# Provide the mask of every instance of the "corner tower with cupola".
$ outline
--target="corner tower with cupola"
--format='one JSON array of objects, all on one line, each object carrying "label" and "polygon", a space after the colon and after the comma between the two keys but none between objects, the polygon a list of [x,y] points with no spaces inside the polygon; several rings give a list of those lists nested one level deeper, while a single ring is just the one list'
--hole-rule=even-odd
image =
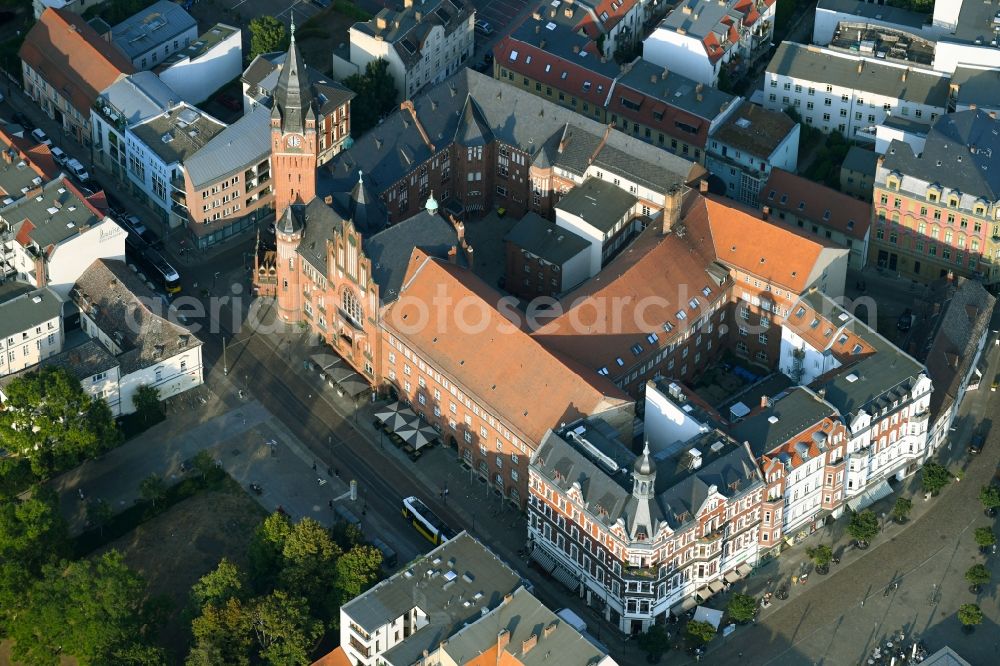
[{"label": "corner tower with cupola", "polygon": [[294,19],[291,26],[290,46],[276,85],[271,113],[272,156],[271,160],[276,217],[280,220],[290,204],[307,204],[316,196],[317,142],[316,115],[309,86],[306,67],[295,41]]}]

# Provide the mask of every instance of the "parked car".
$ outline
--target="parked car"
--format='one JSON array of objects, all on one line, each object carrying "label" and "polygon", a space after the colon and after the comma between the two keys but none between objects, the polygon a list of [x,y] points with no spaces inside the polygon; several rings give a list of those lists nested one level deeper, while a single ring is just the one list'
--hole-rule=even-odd
[{"label": "parked car", "polygon": [[897,321],[897,329],[901,332],[906,332],[910,330],[913,318],[912,312],[910,308],[906,308]]},{"label": "parked car", "polygon": [[985,443],[985,439],[983,435],[979,433],[974,433],[971,440],[970,444],[968,448],[969,453],[973,454],[977,454],[981,452]]},{"label": "parked car", "polygon": [[64,163],[66,167],[70,172],[71,174],[81,182],[87,182],[90,178],[90,174],[83,165],[76,158],[71,158]]},{"label": "parked car", "polygon": [[493,33],[493,29],[491,25],[485,20],[480,19],[475,21],[474,30],[478,33],[485,36],[489,36]]},{"label": "parked car", "polygon": [[50,151],[56,163],[60,165],[65,165],[67,160],[69,159],[68,157],[62,149],[56,146],[51,146]]},{"label": "parked car", "polygon": [[122,221],[127,230],[144,239],[148,233],[148,231],[138,216],[134,215],[127,215],[122,218]]},{"label": "parked car", "polygon": [[32,136],[37,142],[48,146],[52,146],[52,141],[47,135],[41,128],[35,128],[31,133]]}]

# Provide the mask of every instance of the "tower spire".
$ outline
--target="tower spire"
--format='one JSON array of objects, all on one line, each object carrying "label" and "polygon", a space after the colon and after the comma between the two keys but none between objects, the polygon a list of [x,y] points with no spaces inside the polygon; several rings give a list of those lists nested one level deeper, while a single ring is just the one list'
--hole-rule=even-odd
[{"label": "tower spire", "polygon": [[294,10],[291,10],[290,15],[291,18],[290,23],[290,40],[293,44],[295,40],[295,27],[294,14]]}]

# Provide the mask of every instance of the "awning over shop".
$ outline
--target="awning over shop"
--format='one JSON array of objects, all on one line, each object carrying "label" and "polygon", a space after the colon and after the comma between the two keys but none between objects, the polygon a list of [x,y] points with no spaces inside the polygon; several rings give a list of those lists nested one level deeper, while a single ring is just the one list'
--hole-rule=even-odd
[{"label": "awning over shop", "polygon": [[687,612],[698,605],[698,601],[693,597],[689,597],[684,599],[681,603],[677,604],[671,608],[670,612],[675,616],[680,616]]},{"label": "awning over shop", "polygon": [[703,601],[709,598],[712,595],[707,586],[698,589],[695,593],[695,598],[697,602]]},{"label": "awning over shop", "polygon": [[724,589],[724,583],[718,580],[714,580],[709,583],[708,588],[712,595],[716,594]]},{"label": "awning over shop", "polygon": [[724,578],[725,582],[729,583],[733,583],[739,580],[740,576],[734,570],[726,573],[723,578]]},{"label": "awning over shop", "polygon": [[371,387],[368,381],[339,357],[329,354],[315,354],[310,357],[321,374],[327,378],[346,394],[355,398],[369,391]]},{"label": "awning over shop", "polygon": [[855,512],[859,511],[867,507],[881,499],[892,494],[892,489],[887,481],[883,481],[856,497],[848,501],[848,505],[851,510]]},{"label": "awning over shop", "polygon": [[752,572],[752,567],[745,563],[739,565],[736,569],[737,574],[741,578],[745,577]]},{"label": "awning over shop", "polygon": [[553,571],[551,572],[553,577],[569,589],[574,592],[578,590],[580,583],[579,579],[574,574],[564,567],[557,565]]},{"label": "awning over shop", "polygon": [[546,553],[542,547],[536,545],[531,554],[531,558],[547,573],[551,573],[556,566],[556,562]]}]

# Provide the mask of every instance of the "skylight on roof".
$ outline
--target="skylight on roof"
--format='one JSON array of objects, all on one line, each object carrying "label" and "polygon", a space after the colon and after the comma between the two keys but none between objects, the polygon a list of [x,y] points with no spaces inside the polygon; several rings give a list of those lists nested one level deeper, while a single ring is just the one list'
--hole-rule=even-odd
[{"label": "skylight on roof", "polygon": [[820,323],[818,318],[814,318],[811,323],[810,326],[812,328],[817,328],[819,324]]},{"label": "skylight on roof", "polygon": [[545,68],[545,72],[547,73],[551,71],[551,64],[546,64]]},{"label": "skylight on roof", "polygon": [[518,57],[519,54],[517,50],[512,50],[508,58],[512,61],[516,61]]},{"label": "skylight on roof", "polygon": [[710,296],[711,292],[711,288],[707,286],[702,289],[702,294],[706,297]]},{"label": "skylight on roof", "polygon": [[621,357],[617,357],[619,358],[616,358],[616,363],[620,366],[624,366],[624,362],[622,358]]},{"label": "skylight on roof", "polygon": [[640,344],[636,344],[631,347],[631,349],[632,353],[637,356],[641,354],[643,350],[643,348]]},{"label": "skylight on roof", "polygon": [[605,376],[609,374],[608,368],[606,366],[601,368],[596,372],[600,375]]},{"label": "skylight on roof", "polygon": [[567,78],[568,74],[568,72],[567,71],[563,71],[561,75],[561,79],[565,80]]},{"label": "skylight on roof", "polygon": [[852,350],[852,354],[860,354],[862,350],[862,346],[859,344],[855,344],[855,345]]},{"label": "skylight on roof", "polygon": [[527,55],[525,60],[525,64],[530,64],[532,60],[532,56],[531,55]]},{"label": "skylight on roof", "polygon": [[651,344],[655,344],[658,340],[658,336],[655,332],[651,332],[647,337],[647,341]]},{"label": "skylight on roof", "polygon": [[686,311],[680,310],[676,312],[676,318],[679,320],[685,320],[687,317]]},{"label": "skylight on roof", "polygon": [[673,327],[672,323],[668,322],[664,322],[663,327],[664,331],[668,333],[672,331]]},{"label": "skylight on roof", "polygon": [[693,298],[689,300],[689,307],[692,309],[696,309],[699,307],[699,303],[697,298]]},{"label": "skylight on roof", "polygon": [[557,25],[553,22],[549,22],[546,24],[546,28],[551,31],[554,31]]}]

